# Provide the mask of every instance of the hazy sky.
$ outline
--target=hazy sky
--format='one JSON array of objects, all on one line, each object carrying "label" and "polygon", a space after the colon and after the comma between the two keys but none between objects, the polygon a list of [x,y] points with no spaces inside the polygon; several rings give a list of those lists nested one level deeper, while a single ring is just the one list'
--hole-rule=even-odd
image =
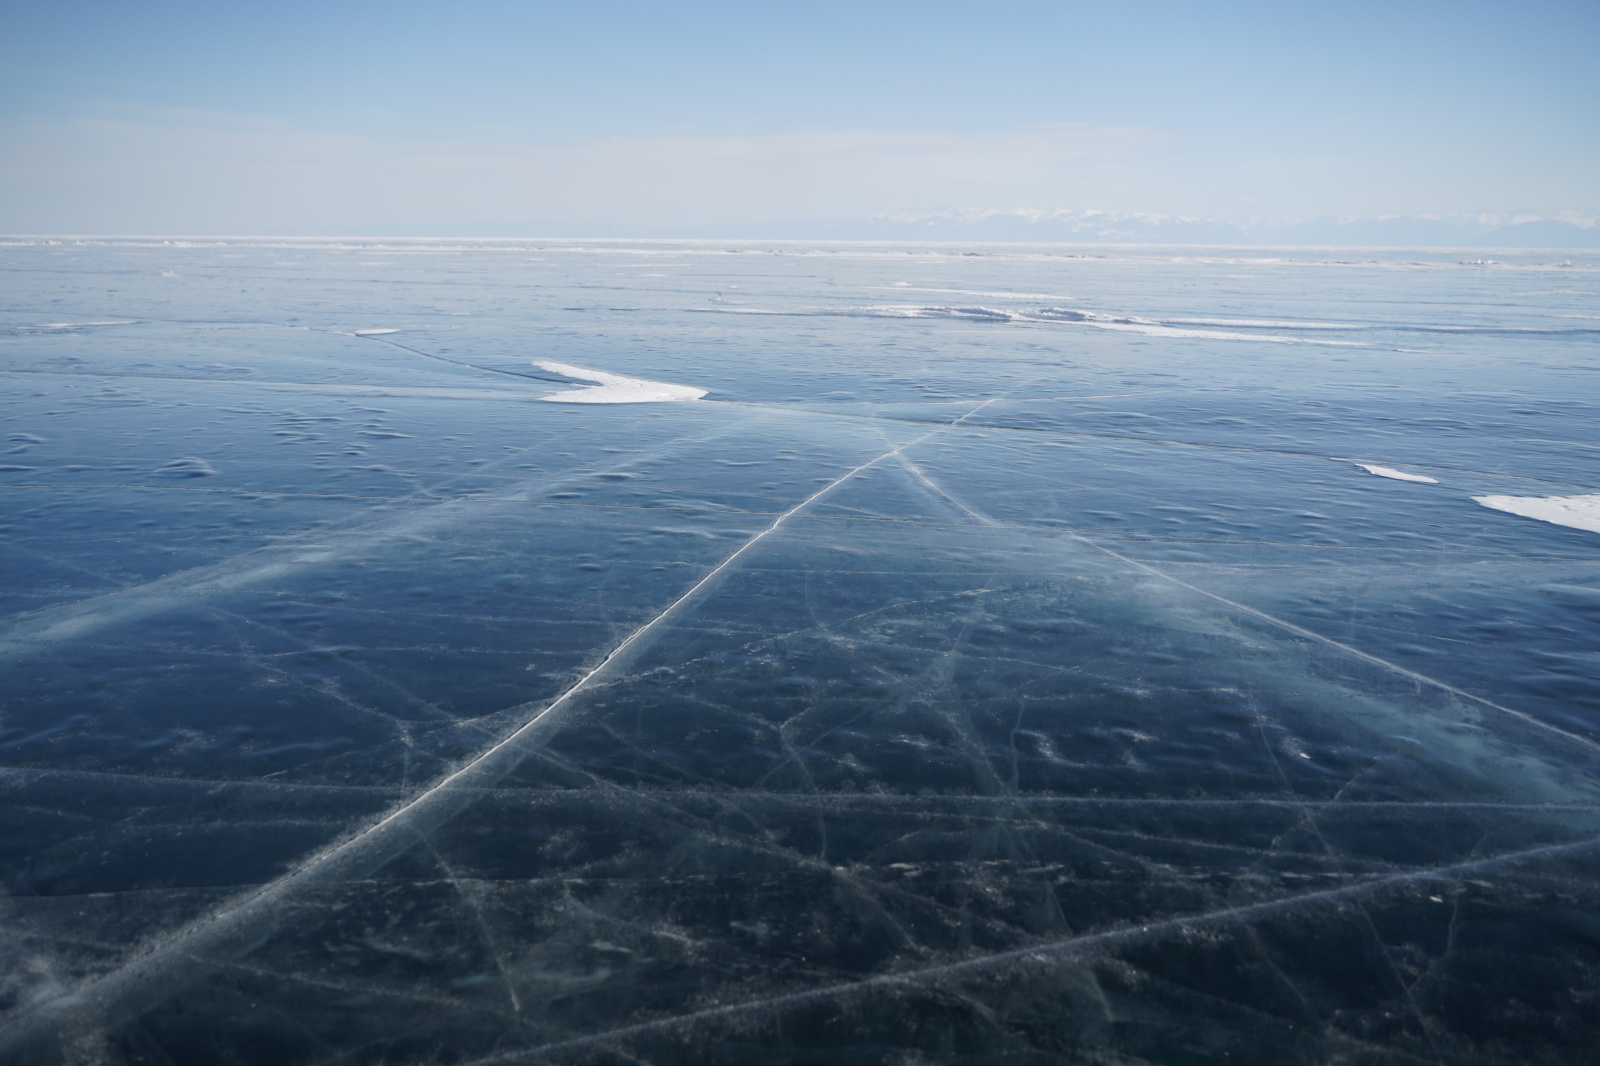
[{"label": "hazy sky", "polygon": [[0,0],[0,232],[369,233],[492,222],[559,221],[676,225],[991,208],[1092,209],[1238,219],[1424,213],[1600,210],[1600,1],[1495,3],[885,3],[727,4],[705,3],[159,3]]}]

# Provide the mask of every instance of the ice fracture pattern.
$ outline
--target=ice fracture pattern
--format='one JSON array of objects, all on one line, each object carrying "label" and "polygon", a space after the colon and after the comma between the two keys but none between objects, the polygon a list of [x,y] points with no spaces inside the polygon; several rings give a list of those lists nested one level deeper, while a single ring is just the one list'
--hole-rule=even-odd
[{"label": "ice fracture pattern", "polygon": [[668,242],[3,240],[0,460],[0,1062],[284,1066],[693,1063],[1514,1064],[1600,1062],[1600,533],[1559,519],[1600,489],[1600,260],[1584,255],[1186,251]]}]

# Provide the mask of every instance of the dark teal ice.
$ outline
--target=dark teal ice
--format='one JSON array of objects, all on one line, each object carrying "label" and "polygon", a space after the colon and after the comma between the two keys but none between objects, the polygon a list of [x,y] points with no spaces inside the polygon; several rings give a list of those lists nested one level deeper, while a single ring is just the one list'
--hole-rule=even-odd
[{"label": "dark teal ice", "polygon": [[[1600,495],[1600,261],[1591,253],[1457,253],[669,243],[123,241],[0,242],[0,1062],[281,1066],[472,1064],[1561,1064],[1594,1061],[1600,1042],[1600,534],[1487,509],[1472,497]],[[708,389],[701,401],[604,405],[543,402],[578,385],[535,361]],[[1380,478],[1358,461],[1434,480]]]}]

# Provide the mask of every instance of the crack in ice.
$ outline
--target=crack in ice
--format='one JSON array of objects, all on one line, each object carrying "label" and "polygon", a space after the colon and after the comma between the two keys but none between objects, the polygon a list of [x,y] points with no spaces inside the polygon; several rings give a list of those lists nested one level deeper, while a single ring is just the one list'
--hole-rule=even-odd
[{"label": "crack in ice", "polygon": [[[1161,570],[1110,549],[1080,534],[1062,531],[1071,539],[1153,576],[1291,633],[1326,645],[1415,682],[1426,685],[1518,719],[1539,729],[1580,746],[1594,753],[1600,753],[1600,743],[1542,721],[1535,717],[1366,652],[1355,647],[1191,584]],[[993,528],[1006,528],[1011,525],[984,515],[965,504],[923,475],[921,480],[930,488],[958,508]]]},{"label": "crack in ice", "polygon": [[298,868],[240,900],[177,931],[135,959],[44,1003],[34,1004],[12,1015],[0,1041],[0,1049],[17,1047],[49,1033],[66,1030],[84,1018],[127,1017],[174,994],[193,978],[174,972],[185,959],[201,969],[209,965],[202,956],[221,953],[241,954],[263,942],[272,931],[271,912],[291,902],[299,894],[327,882],[373,870],[415,844],[416,838],[443,824],[476,798],[485,783],[500,780],[520,759],[520,748],[557,720],[559,711],[643,643],[651,633],[675,615],[790,518],[859,473],[960,422],[959,418],[851,468],[795,505],[746,542],[650,620],[631,633],[576,682],[505,737],[425,791],[372,824],[304,861]]},{"label": "crack in ice", "polygon": [[1312,906],[1355,902],[1382,891],[1426,882],[1463,880],[1475,874],[1542,859],[1581,856],[1600,849],[1600,837],[1571,843],[1537,847],[1465,863],[1382,876],[1350,885],[1067,938],[963,960],[699,1010],[543,1045],[468,1060],[460,1066],[503,1066],[626,1039],[677,1030],[711,1022],[790,1009],[848,997],[859,997],[894,989],[916,989],[941,980],[982,974],[1010,964],[1047,964],[1095,952],[1113,950],[1188,931],[1245,923]]}]

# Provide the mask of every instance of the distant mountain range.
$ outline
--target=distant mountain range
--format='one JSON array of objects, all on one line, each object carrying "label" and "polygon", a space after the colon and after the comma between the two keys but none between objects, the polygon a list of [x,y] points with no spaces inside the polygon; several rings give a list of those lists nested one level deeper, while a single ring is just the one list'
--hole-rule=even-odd
[{"label": "distant mountain range", "polygon": [[691,226],[656,226],[570,222],[548,223],[441,225],[386,230],[389,236],[666,238],[809,240],[936,240],[941,241],[1304,246],[1515,248],[1600,248],[1600,218],[1567,212],[1556,215],[1400,215],[1379,217],[1225,221],[1152,214],[1115,214],[1090,211],[980,210],[891,215],[860,219],[801,219]]}]

